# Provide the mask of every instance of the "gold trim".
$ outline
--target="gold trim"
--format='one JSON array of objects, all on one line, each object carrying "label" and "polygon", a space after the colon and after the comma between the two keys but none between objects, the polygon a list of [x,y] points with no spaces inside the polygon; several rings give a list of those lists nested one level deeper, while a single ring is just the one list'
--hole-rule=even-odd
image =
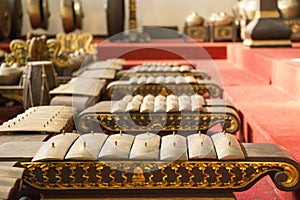
[{"label": "gold trim", "polygon": [[[210,190],[215,189],[235,189],[239,191],[246,189],[265,175],[271,175],[276,186],[283,190],[290,190],[299,185],[299,173],[295,165],[285,162],[266,162],[244,161],[187,161],[170,163],[162,162],[151,162],[117,161],[99,162],[101,161],[91,162],[73,162],[21,162],[20,165],[26,169],[22,180],[36,189],[51,190],[96,189],[206,189]],[[142,177],[137,179],[132,177]],[[213,180],[209,177],[215,177]]]},{"label": "gold trim", "polygon": [[136,77],[147,76],[151,75],[152,77],[163,76],[175,76],[179,73],[183,76],[193,76],[194,78],[198,78],[201,80],[210,80],[211,78],[207,73],[203,71],[197,70],[197,72],[159,72],[133,72],[125,72],[125,70],[121,72],[117,72],[116,79],[125,80],[127,80],[131,78],[132,77]]},{"label": "gold trim", "polygon": [[291,176],[295,176],[293,175],[298,173],[298,172],[294,170],[298,170],[296,168],[288,166],[285,167],[284,168],[284,174],[288,175],[287,176],[287,177],[286,181],[282,182],[282,184],[283,186],[288,188],[291,187],[296,184],[297,181],[299,181],[299,176],[294,179],[295,178]]},{"label": "gold trim", "polygon": [[220,86],[215,83],[211,81],[204,81],[196,83],[176,84],[155,84],[137,85],[117,84],[110,87],[106,89],[104,96],[109,99],[114,98],[115,98],[114,95],[118,95],[125,96],[126,94],[130,94],[135,95],[139,94],[143,96],[146,96],[147,94],[158,95],[162,93],[162,91],[167,92],[164,94],[171,94],[176,93],[174,94],[182,93],[188,95],[198,94],[203,95],[207,94],[212,98],[222,98],[223,96],[223,90]]},{"label": "gold trim", "polygon": [[271,46],[269,47],[274,46],[291,46],[292,44],[291,40],[259,40],[245,39],[243,42],[244,45],[247,46],[256,46],[258,47]]},{"label": "gold trim", "polygon": [[[227,197],[229,198],[223,197],[206,198],[204,197],[186,197],[180,198],[176,197],[164,198],[161,197],[157,198],[127,198],[123,197],[121,198],[93,198],[93,200],[121,200],[119,199],[126,200],[235,200],[235,198],[233,198]],[[42,198],[45,200],[70,200],[70,198]],[[74,199],[83,200],[91,200],[91,198],[71,198],[74,200]]]},{"label": "gold trim", "polygon": [[19,39],[15,39],[10,42],[9,47],[12,53],[9,57],[8,55],[7,58],[10,66],[11,65],[14,63],[16,63],[20,65],[21,66],[25,66],[27,62],[28,53],[29,47],[29,43],[30,41],[25,42],[25,41]]},{"label": "gold trim", "polygon": [[255,16],[255,18],[279,18],[280,16],[278,11],[256,11]]},{"label": "gold trim", "polygon": [[186,33],[189,37],[193,38],[206,39],[208,38],[207,33],[207,28],[203,26],[189,26],[191,27],[186,27]]},{"label": "gold trim", "polygon": [[77,125],[78,131],[84,133],[95,131],[101,127],[106,131],[110,133],[122,131],[144,131],[146,125],[150,130],[165,131],[176,131],[180,130],[189,131],[196,131],[194,130],[206,131],[217,124],[228,122],[230,126],[225,128],[225,131],[231,134],[235,134],[239,130],[240,124],[239,118],[233,113],[227,110],[229,112],[219,113],[208,113],[214,111],[210,111],[207,113],[200,113],[198,112],[182,115],[179,113],[168,113],[167,115],[155,113],[151,113],[151,116],[146,113],[133,114],[123,113],[114,114],[110,113],[88,113],[83,115],[78,118]]},{"label": "gold trim", "polygon": [[213,40],[232,40],[234,36],[234,30],[232,25],[226,26],[222,26],[218,25],[220,26],[215,25],[213,28]]}]

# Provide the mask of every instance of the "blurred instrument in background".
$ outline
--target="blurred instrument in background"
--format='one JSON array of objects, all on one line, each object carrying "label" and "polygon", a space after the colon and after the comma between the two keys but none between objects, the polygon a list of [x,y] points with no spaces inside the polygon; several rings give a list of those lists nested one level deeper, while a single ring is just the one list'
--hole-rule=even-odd
[{"label": "blurred instrument in background", "polygon": [[42,28],[47,30],[48,29],[50,13],[49,9],[48,0],[28,0],[28,13],[30,18],[30,22],[33,29]]},{"label": "blurred instrument in background", "polygon": [[11,13],[9,5],[9,1],[7,0],[1,0],[0,7],[0,40],[4,40],[5,39],[9,36],[11,28]]},{"label": "blurred instrument in background", "polygon": [[82,8],[82,4],[81,0],[61,0],[60,5],[60,10],[63,26],[64,31],[67,33],[72,32],[77,29],[82,29],[83,24],[82,19],[83,21],[84,14]]}]

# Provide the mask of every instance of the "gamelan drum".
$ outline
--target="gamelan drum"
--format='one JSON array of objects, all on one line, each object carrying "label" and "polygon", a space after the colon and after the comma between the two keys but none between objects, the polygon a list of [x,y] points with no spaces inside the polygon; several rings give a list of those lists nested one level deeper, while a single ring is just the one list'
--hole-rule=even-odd
[{"label": "gamelan drum", "polygon": [[33,106],[48,105],[50,102],[50,96],[49,91],[53,89],[56,85],[56,74],[53,63],[50,61],[31,61],[33,62],[28,62],[25,68],[23,78],[23,82],[24,90],[23,94],[24,98],[24,108],[26,109]]}]

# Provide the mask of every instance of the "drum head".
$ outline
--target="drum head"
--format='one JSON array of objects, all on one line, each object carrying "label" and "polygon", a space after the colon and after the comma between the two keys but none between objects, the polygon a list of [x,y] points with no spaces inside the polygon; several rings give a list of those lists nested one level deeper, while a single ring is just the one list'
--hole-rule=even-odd
[{"label": "drum head", "polygon": [[11,29],[11,14],[8,0],[0,0],[0,38],[1,40],[5,39],[9,36]]}]

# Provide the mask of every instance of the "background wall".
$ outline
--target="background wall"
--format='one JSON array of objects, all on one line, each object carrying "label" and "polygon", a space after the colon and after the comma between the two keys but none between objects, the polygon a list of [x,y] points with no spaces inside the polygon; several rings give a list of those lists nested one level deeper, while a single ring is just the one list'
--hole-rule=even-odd
[{"label": "background wall", "polygon": [[[231,10],[234,4],[238,2],[237,0],[136,0],[137,8],[137,17],[138,27],[141,27],[145,25],[166,26],[178,26],[180,32],[182,32],[184,21],[187,15],[195,11],[199,13],[202,17],[208,18],[212,12],[217,12],[224,11],[231,14]],[[83,23],[83,29],[79,32],[90,32],[96,35],[107,35],[106,24],[106,20],[105,5],[107,0],[82,0],[84,16]],[[59,8],[60,0],[48,0],[51,15],[49,19],[49,25],[48,30],[41,30],[43,29],[33,30],[31,27],[29,17],[27,11],[27,0],[22,0],[24,10],[23,21],[22,34],[25,34],[30,31],[34,31],[39,33],[54,34],[59,32],[63,32],[62,22],[60,16],[60,10]],[[128,25],[128,5],[126,8],[127,19],[125,28],[127,29]],[[129,0],[125,0],[127,5]]]}]

